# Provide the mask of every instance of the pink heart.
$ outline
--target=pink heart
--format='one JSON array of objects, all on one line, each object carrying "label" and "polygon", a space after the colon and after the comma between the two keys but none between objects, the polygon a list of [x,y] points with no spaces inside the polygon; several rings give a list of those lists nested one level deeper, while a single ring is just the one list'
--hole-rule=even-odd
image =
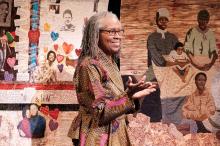
[{"label": "pink heart", "polygon": [[10,67],[13,68],[15,64],[16,60],[15,57],[11,57],[13,58],[7,58],[7,62]]},{"label": "pink heart", "polygon": [[64,58],[64,56],[59,54],[58,53],[57,58],[58,63],[62,62]]},{"label": "pink heart", "polygon": [[55,121],[51,119],[49,122],[49,127],[51,131],[53,131],[57,129],[58,127],[58,122],[55,122]]}]

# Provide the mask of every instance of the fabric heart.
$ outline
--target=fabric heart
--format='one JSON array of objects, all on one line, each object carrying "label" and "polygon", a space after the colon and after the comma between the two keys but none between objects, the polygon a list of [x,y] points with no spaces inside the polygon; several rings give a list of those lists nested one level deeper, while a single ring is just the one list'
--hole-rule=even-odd
[{"label": "fabric heart", "polygon": [[44,26],[44,31],[49,32],[51,27],[49,23],[45,23]]},{"label": "fabric heart", "polygon": [[60,74],[63,70],[64,65],[62,64],[58,64],[57,66],[60,72]]},{"label": "fabric heart", "polygon": [[15,64],[16,60],[16,58],[14,57],[10,58],[7,58],[7,62],[10,67],[13,68]]},{"label": "fabric heart", "polygon": [[7,81],[12,81],[14,77],[15,76],[7,71],[5,71],[4,74],[4,80]]},{"label": "fabric heart", "polygon": [[71,44],[67,44],[69,43],[64,42],[62,46],[65,53],[68,54],[73,50],[74,46]]},{"label": "fabric heart", "polygon": [[44,47],[43,51],[44,49],[44,53],[47,53],[48,49],[48,47]]},{"label": "fabric heart", "polygon": [[14,38],[10,32],[6,32],[6,34],[8,41],[9,44],[13,42],[14,40]]},{"label": "fabric heart", "polygon": [[59,54],[58,53],[57,58],[58,63],[62,62],[64,58],[64,56]]},{"label": "fabric heart", "polygon": [[40,37],[40,33],[39,29],[35,29],[37,30],[30,30],[28,33],[28,35],[30,43],[38,43],[39,37]]},{"label": "fabric heart", "polygon": [[58,33],[52,31],[51,33],[51,37],[53,41],[56,41],[58,39],[59,35]]},{"label": "fabric heart", "polygon": [[59,46],[57,45],[59,44],[54,44],[54,50],[57,51]]},{"label": "fabric heart", "polygon": [[43,107],[40,107],[40,112],[44,114],[44,115],[48,115],[49,113],[49,107],[47,106]]},{"label": "fabric heart", "polygon": [[77,56],[80,56],[81,50],[82,49],[75,49],[75,52]]},{"label": "fabric heart", "polygon": [[57,107],[56,109],[49,111],[49,113],[50,117],[51,117],[56,120],[57,120],[59,113],[59,109]]},{"label": "fabric heart", "polygon": [[49,127],[51,131],[53,131],[57,129],[58,127],[58,122],[56,122],[51,119],[49,122]]}]

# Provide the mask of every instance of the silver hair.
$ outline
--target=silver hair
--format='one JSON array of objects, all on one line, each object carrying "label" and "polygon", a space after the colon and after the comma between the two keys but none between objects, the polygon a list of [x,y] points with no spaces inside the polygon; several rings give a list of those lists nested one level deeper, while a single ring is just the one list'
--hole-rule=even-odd
[{"label": "silver hair", "polygon": [[97,54],[99,49],[101,49],[98,47],[99,37],[99,33],[101,28],[105,27],[104,25],[103,27],[102,19],[108,17],[112,17],[117,19],[118,20],[119,20],[116,15],[111,12],[108,12],[104,11],[106,12],[101,12],[94,15],[86,22],[83,33],[82,41],[81,45],[82,51],[79,57],[79,61],[86,56],[89,56],[93,58],[96,57]]}]

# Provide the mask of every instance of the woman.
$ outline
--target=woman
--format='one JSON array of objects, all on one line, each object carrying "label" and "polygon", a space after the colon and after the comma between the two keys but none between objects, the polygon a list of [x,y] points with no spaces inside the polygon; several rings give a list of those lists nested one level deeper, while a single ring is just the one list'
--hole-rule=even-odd
[{"label": "woman", "polygon": [[117,146],[125,146],[130,144],[127,133],[125,117],[125,113],[134,109],[133,102],[133,98],[139,98],[149,94],[155,91],[155,86],[150,83],[144,83],[143,79],[134,85],[129,77],[128,88],[125,92],[119,69],[113,59],[115,55],[119,52],[122,36],[124,31],[116,15],[110,12],[101,12],[103,13],[98,13],[91,17],[86,23],[81,46],[82,50],[74,77],[74,82],[76,89],[77,96],[80,107],[78,116],[74,120],[69,131],[68,136],[74,139],[79,139],[80,145],[93,146]]},{"label": "woman", "polygon": [[47,61],[43,63],[38,67],[40,68],[37,68],[33,75],[33,78],[34,82],[41,83],[52,83],[57,82],[57,77],[56,72],[54,68],[54,63],[56,59],[56,53],[54,51],[50,50],[47,54]]}]

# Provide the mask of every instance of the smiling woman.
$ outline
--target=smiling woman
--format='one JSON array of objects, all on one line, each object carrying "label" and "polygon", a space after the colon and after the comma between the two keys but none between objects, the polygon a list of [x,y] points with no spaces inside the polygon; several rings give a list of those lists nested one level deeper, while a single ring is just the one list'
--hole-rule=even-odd
[{"label": "smiling woman", "polygon": [[155,86],[149,83],[144,83],[144,79],[140,80],[137,84],[133,83],[130,77],[127,88],[129,89],[125,90],[119,70],[113,58],[120,50],[123,31],[122,26],[116,15],[110,12],[102,12],[94,15],[89,19],[85,25],[81,48],[82,49],[76,69],[74,77],[74,82],[76,89],[77,97],[80,107],[78,116],[74,119],[68,134],[73,140],[79,140],[80,145],[88,146],[92,145],[95,146],[97,145],[102,146],[106,145],[111,146],[121,146],[130,145],[129,138],[127,137],[126,124],[126,113],[130,111],[134,110],[134,106],[133,99],[142,97],[155,91]]},{"label": "smiling woman", "polygon": [[6,1],[4,0],[0,0],[0,27],[10,27],[11,21],[11,2],[12,4],[11,0]]}]

